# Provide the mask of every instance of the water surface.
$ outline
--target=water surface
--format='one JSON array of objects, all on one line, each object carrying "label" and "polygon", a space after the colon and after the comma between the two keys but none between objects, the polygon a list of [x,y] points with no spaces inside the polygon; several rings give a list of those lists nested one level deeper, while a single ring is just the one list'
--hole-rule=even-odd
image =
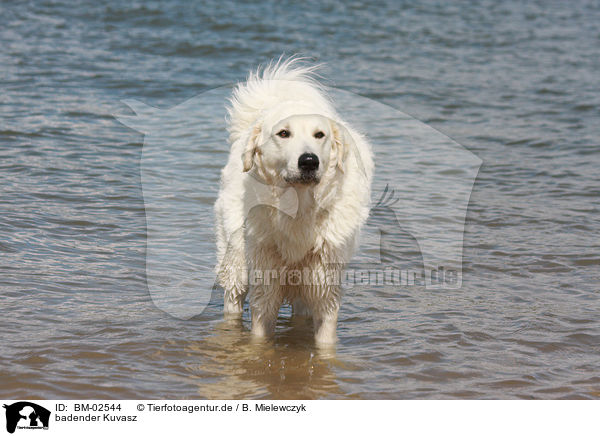
[{"label": "water surface", "polygon": [[[41,2],[4,2],[0,8],[1,113],[0,136],[0,351],[0,397],[18,398],[354,398],[373,399],[446,398],[597,398],[600,394],[600,243],[600,165],[599,128],[600,10],[595,2],[472,2],[467,4],[383,2],[375,7],[334,2],[268,2],[258,5],[211,2],[160,1],[141,4],[45,1]],[[465,225],[462,288],[436,291],[417,287],[356,287],[344,297],[338,330],[339,344],[335,353],[320,351],[313,346],[310,326],[282,311],[274,341],[262,345],[250,342],[248,315],[241,324],[224,322],[218,295],[202,315],[181,321],[156,308],[148,292],[146,269],[147,220],[140,171],[144,135],[119,123],[112,114],[132,114],[122,100],[132,98],[165,110],[213,89],[244,79],[248,70],[282,53],[303,53],[327,64],[322,72],[327,84],[406,112],[463,145],[484,161],[472,191]],[[227,150],[225,144],[203,161],[203,181],[196,197],[208,206]],[[390,237],[401,265],[419,264],[416,242],[399,230]],[[398,164],[392,156],[378,161],[377,172],[394,172]],[[365,131],[383,147],[385,131]],[[206,240],[197,252],[213,254],[213,242]],[[205,108],[212,115],[223,108]],[[216,130],[204,136],[226,135]]]}]

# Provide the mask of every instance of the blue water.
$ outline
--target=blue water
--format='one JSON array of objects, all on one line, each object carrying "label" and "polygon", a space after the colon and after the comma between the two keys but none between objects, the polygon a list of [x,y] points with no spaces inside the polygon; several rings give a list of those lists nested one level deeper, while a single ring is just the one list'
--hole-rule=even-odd
[{"label": "blue water", "polygon": [[[381,2],[376,5],[330,2],[266,2],[259,5],[224,2],[90,2],[14,1],[0,4],[0,332],[0,397],[23,398],[597,398],[600,394],[600,254],[600,122],[600,8],[596,2]],[[345,295],[338,331],[339,344],[334,355],[321,355],[312,343],[310,329],[282,313],[275,340],[260,346],[249,342],[247,316],[241,327],[223,323],[218,297],[204,314],[188,320],[175,318],[157,308],[150,297],[146,275],[147,223],[140,169],[144,136],[116,120],[114,114],[132,115],[124,100],[134,99],[164,111],[209,91],[244,79],[249,70],[283,54],[300,53],[325,64],[321,73],[327,85],[402,111],[462,145],[483,160],[470,199],[465,223],[462,288],[440,291],[417,288],[361,288]],[[226,143],[203,160],[203,180],[215,182],[226,157]],[[393,237],[407,262],[417,253],[413,242]],[[392,157],[378,161],[378,174],[395,172],[398,163]],[[198,202],[209,205],[216,190],[201,187]],[[197,133],[210,138],[226,138],[218,122],[212,131]],[[207,118],[224,110],[216,101],[205,108]],[[207,256],[215,252],[210,240],[196,248]],[[365,126],[366,134],[377,139],[382,131]]]}]

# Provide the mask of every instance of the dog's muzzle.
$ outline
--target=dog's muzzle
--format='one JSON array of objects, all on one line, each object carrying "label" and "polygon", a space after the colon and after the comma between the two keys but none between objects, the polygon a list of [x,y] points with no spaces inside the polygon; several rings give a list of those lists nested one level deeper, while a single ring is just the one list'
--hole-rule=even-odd
[{"label": "dog's muzzle", "polygon": [[287,182],[293,184],[315,184],[319,182],[319,178],[317,172],[319,165],[319,159],[317,155],[313,153],[303,153],[298,160],[298,164],[299,174],[293,177],[286,179]]},{"label": "dog's muzzle", "polygon": [[288,184],[317,184],[320,180],[318,173],[319,163],[319,159],[317,155],[313,153],[303,153],[298,159],[298,172],[292,176],[283,178]]},{"label": "dog's muzzle", "polygon": [[317,155],[313,153],[303,153],[298,160],[298,167],[301,173],[307,173],[314,172],[318,169],[319,165],[319,159]]}]

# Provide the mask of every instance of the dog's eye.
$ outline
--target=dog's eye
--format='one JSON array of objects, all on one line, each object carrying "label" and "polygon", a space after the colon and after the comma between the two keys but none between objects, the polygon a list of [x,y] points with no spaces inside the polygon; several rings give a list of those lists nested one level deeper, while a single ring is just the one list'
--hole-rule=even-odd
[{"label": "dog's eye", "polygon": [[315,138],[320,139],[324,137],[326,135],[321,131],[319,131],[314,134],[314,136]]},{"label": "dog's eye", "polygon": [[282,138],[287,138],[291,135],[290,134],[289,130],[283,129],[277,133],[277,137],[278,136]]}]

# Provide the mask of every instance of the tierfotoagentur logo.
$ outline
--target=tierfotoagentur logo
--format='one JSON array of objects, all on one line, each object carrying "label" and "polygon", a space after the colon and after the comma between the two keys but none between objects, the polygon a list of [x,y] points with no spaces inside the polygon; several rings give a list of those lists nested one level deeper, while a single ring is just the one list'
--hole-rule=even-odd
[{"label": "tierfotoagentur logo", "polygon": [[[340,273],[331,277],[315,276],[311,271],[295,270],[246,272],[247,281],[284,281],[289,284],[305,284],[317,280],[340,284],[347,292],[355,286],[412,286],[427,290],[458,288],[462,285],[463,234],[467,208],[473,185],[482,161],[459,144],[429,126],[394,108],[343,90],[328,88],[328,92],[344,119],[364,134],[372,145],[375,161],[370,216],[362,231],[357,253],[350,264],[331,269]],[[170,109],[158,109],[134,100],[123,102],[136,113],[114,115],[122,123],[144,134],[141,164],[141,179],[146,213],[147,233],[146,272],[149,291],[155,306],[173,316],[186,319],[202,313],[209,303],[216,285],[215,220],[213,207],[219,189],[220,171],[229,156],[229,144],[227,138],[225,105],[231,94],[231,86],[209,90]],[[272,207],[294,218],[298,208],[297,194],[294,188],[265,185],[256,179],[244,211],[245,217],[253,207]],[[281,190],[278,204],[270,203],[272,188]]]},{"label": "tierfotoagentur logo", "polygon": [[21,401],[8,405],[4,405],[6,417],[6,429],[10,434],[14,433],[16,429],[22,430],[41,429],[48,429],[51,412],[45,408],[32,402]]},{"label": "tierfotoagentur logo", "polygon": [[436,270],[403,269],[382,265],[378,268],[350,268],[342,269],[330,268],[324,276],[317,275],[308,268],[278,270],[274,269],[264,270],[253,269],[249,274],[246,284],[254,286],[275,284],[297,286],[309,286],[324,283],[328,285],[340,285],[346,287],[355,285],[370,286],[385,285],[408,286],[423,286],[456,287],[458,278],[458,272],[454,270],[446,270],[443,266]]}]

